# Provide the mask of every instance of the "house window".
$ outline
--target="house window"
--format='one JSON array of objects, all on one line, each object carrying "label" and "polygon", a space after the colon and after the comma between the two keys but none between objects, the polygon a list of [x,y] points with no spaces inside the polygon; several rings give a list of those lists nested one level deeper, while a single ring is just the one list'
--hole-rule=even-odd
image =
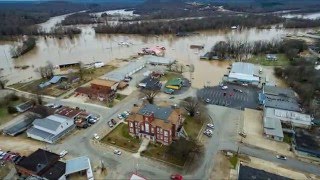
[{"label": "house window", "polygon": [[157,132],[159,135],[160,131],[160,128],[158,126],[157,128]]},{"label": "house window", "polygon": [[145,126],[141,125],[141,130],[144,131],[144,127]]},{"label": "house window", "polygon": [[155,128],[151,127],[151,133],[154,133],[154,129]]},{"label": "house window", "polygon": [[168,136],[168,131],[164,131],[164,136]]},{"label": "house window", "polygon": [[149,124],[147,123],[145,123],[145,132],[149,133]]},{"label": "house window", "polygon": [[130,127],[133,127],[133,123],[131,121],[130,123]]},{"label": "house window", "polygon": [[130,132],[133,133],[133,128],[130,128]]},{"label": "house window", "polygon": [[168,142],[168,137],[165,137],[164,140],[166,142]]}]

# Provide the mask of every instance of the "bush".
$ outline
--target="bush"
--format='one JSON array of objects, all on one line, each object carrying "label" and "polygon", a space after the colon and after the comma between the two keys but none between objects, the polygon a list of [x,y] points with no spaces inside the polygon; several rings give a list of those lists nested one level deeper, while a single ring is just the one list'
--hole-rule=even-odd
[{"label": "bush", "polygon": [[16,108],[11,106],[7,106],[9,107],[7,109],[9,114],[14,114],[18,112]]}]

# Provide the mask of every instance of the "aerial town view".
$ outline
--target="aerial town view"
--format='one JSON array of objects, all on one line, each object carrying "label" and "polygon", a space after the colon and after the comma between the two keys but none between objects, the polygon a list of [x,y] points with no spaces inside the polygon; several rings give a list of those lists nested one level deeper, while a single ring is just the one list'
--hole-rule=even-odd
[{"label": "aerial town view", "polygon": [[92,180],[96,179],[143,180],[251,180],[320,179],[320,1],[315,0],[104,0],[0,0],[0,179],[11,180],[21,179],[36,180]]}]

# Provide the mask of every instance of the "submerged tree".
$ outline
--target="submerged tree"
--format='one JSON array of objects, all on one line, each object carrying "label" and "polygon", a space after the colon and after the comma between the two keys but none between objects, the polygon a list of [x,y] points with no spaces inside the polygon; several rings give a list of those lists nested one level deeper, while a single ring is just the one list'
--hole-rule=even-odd
[{"label": "submerged tree", "polygon": [[157,90],[149,90],[146,89],[142,90],[142,92],[145,96],[147,101],[151,104],[153,104],[154,100],[154,97],[161,91]]}]

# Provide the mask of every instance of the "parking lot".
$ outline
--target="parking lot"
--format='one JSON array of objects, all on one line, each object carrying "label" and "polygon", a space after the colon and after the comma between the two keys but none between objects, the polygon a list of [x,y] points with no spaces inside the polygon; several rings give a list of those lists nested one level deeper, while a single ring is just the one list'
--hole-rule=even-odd
[{"label": "parking lot", "polygon": [[247,108],[255,109],[257,108],[259,104],[258,99],[258,89],[254,87],[248,86],[244,86],[232,84],[225,84],[226,87],[227,85],[227,89],[223,89],[221,86],[207,87],[206,87],[202,89],[197,92],[197,96],[206,103],[211,104],[229,107],[244,110],[242,109]]}]

